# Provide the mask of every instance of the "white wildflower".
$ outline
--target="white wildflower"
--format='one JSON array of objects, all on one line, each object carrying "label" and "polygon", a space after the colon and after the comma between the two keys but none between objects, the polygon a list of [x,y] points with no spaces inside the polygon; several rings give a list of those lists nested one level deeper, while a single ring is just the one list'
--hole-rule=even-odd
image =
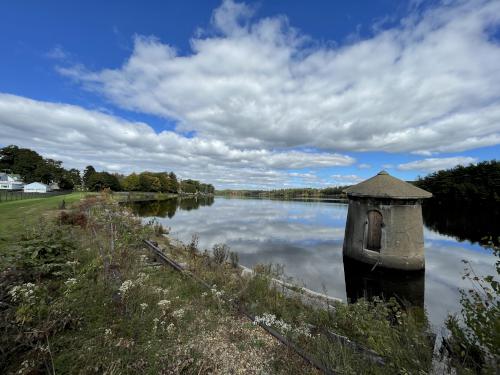
[{"label": "white wildflower", "polygon": [[148,304],[146,303],[141,303],[140,306],[143,312],[144,311],[145,311],[148,306]]},{"label": "white wildflower", "polygon": [[277,319],[275,315],[269,313],[265,313],[261,316],[256,316],[253,322],[254,325],[261,324],[268,326],[273,326],[279,329],[285,333],[289,333],[297,335],[303,335],[307,337],[311,337],[309,329],[307,326],[294,327],[290,324],[280,319]]},{"label": "white wildflower", "polygon": [[35,301],[35,291],[39,288],[35,284],[31,283],[26,283],[21,285],[12,287],[8,292],[14,301],[22,301],[30,304]]},{"label": "white wildflower", "polygon": [[153,332],[156,332],[157,328],[157,327],[159,320],[158,318],[154,318],[153,321],[154,325],[153,323]]},{"label": "white wildflower", "polygon": [[65,281],[65,285],[69,287],[70,286],[75,285],[77,283],[77,279],[75,278],[70,278]]},{"label": "white wildflower", "polygon": [[134,284],[132,280],[127,280],[122,283],[122,284],[119,288],[120,293],[123,295],[125,295],[128,291],[128,290],[134,286]]},{"label": "white wildflower", "polygon": [[168,329],[166,329],[168,333],[172,333],[174,331],[175,327],[176,326],[172,323],[170,323],[167,328]]},{"label": "white wildflower", "polygon": [[224,292],[223,290],[219,291],[218,291],[215,293],[216,297],[221,298],[223,296]]},{"label": "white wildflower", "polygon": [[171,301],[167,300],[160,300],[157,304],[161,309],[165,309],[169,307],[171,303]]},{"label": "white wildflower", "polygon": [[139,285],[143,285],[145,281],[147,281],[149,279],[149,275],[146,274],[142,272],[140,272],[137,277],[135,284]]},{"label": "white wildflower", "polygon": [[182,318],[184,316],[185,312],[185,310],[181,308],[172,312],[172,316],[176,318]]}]

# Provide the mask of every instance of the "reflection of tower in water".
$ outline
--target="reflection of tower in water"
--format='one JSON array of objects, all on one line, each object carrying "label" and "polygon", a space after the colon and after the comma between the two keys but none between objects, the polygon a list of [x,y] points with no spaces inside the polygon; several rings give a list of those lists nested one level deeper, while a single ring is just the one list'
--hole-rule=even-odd
[{"label": "reflection of tower in water", "polygon": [[402,305],[406,307],[424,307],[425,283],[425,270],[420,271],[406,272],[398,270],[392,270],[371,266],[344,256],[343,260],[344,264],[344,268],[346,291],[347,298],[349,303],[353,303],[362,298],[371,299],[377,296],[385,300],[393,297]]}]

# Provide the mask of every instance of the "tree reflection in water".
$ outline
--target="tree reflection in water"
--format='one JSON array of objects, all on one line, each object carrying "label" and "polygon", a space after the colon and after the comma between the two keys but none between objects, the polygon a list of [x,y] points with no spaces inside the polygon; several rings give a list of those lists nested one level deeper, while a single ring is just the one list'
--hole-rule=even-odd
[{"label": "tree reflection in water", "polygon": [[214,202],[214,196],[202,196],[204,197],[175,198],[156,201],[146,201],[127,204],[136,215],[143,217],[159,217],[166,218],[164,217],[173,218],[177,209],[189,211],[195,209],[197,209],[201,206],[211,206]]},{"label": "tree reflection in water", "polygon": [[478,205],[468,204],[455,205],[457,204],[434,202],[424,202],[423,207],[423,217],[425,226],[436,232],[454,237],[460,241],[469,241],[473,243],[477,243],[486,244],[485,238],[488,237],[497,242],[500,235],[500,208],[493,206],[486,207]]}]

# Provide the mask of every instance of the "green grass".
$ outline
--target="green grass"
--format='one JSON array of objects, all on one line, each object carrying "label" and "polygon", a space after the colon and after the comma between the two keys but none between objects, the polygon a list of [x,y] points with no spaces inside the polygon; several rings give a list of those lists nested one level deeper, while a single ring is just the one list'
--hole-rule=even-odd
[{"label": "green grass", "polygon": [[25,232],[25,228],[34,225],[39,221],[41,216],[59,208],[63,200],[68,206],[84,197],[86,193],[80,192],[76,192],[66,195],[60,195],[56,196],[13,201],[4,202],[0,203],[0,255],[2,254],[5,247],[12,243],[16,242],[20,235]]}]

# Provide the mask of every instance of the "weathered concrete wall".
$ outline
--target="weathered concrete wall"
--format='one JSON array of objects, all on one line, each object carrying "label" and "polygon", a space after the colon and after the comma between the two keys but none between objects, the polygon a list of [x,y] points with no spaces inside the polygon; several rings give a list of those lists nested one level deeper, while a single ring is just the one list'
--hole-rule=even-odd
[{"label": "weathered concrete wall", "polygon": [[[420,203],[417,199],[412,201],[398,200],[384,200],[373,198],[350,198],[343,248],[343,255],[370,264],[377,264],[382,267],[406,270],[420,270],[425,268],[422,212]],[[378,210],[382,215],[383,220],[380,252],[366,249],[366,239],[368,222],[367,213],[371,210]]]}]

